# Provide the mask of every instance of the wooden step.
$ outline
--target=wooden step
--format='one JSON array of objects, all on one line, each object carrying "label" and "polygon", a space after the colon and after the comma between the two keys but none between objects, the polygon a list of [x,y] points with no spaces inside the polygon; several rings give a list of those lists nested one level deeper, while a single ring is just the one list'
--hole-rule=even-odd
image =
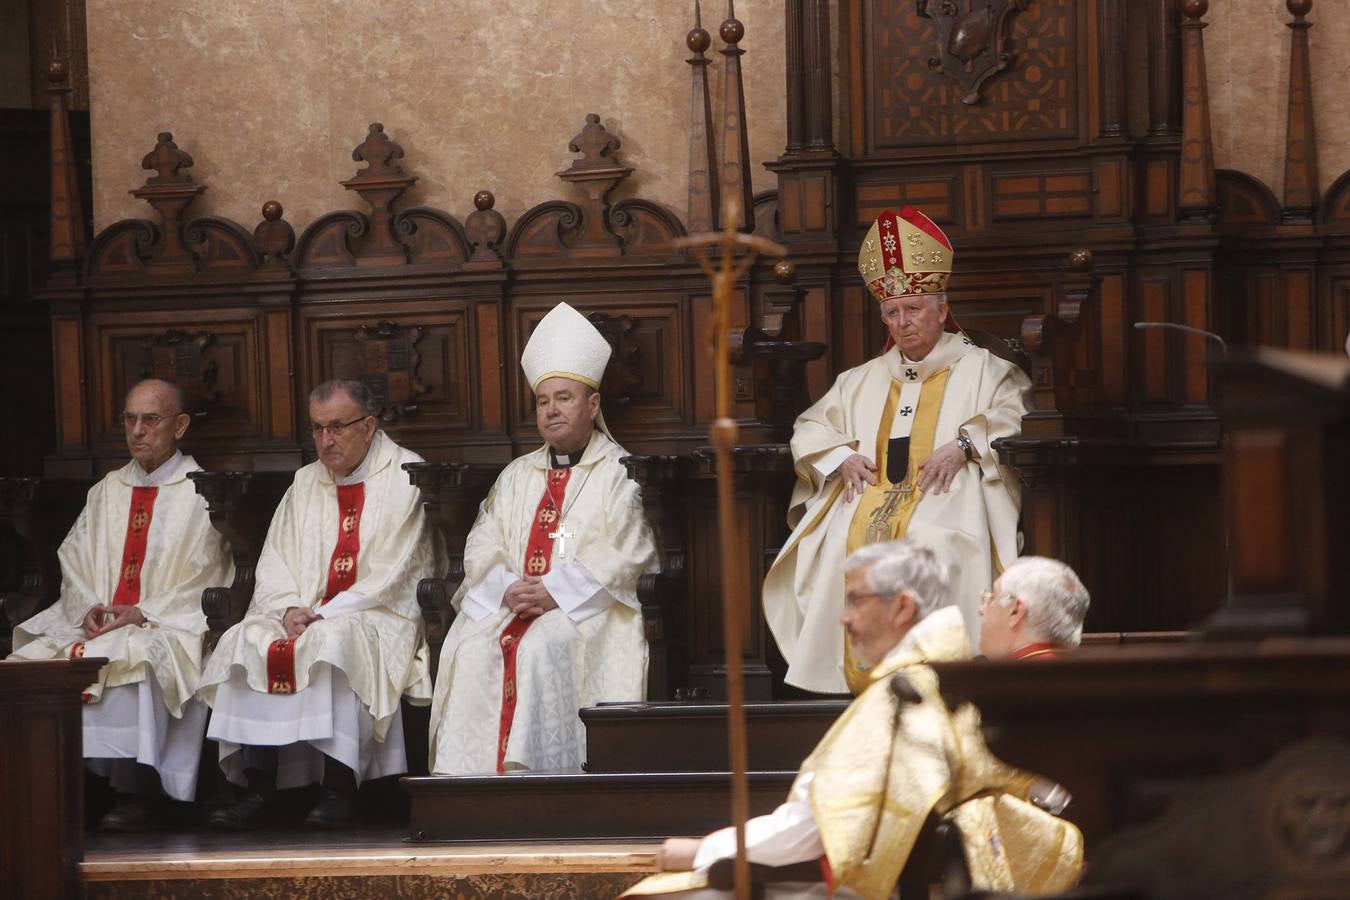
[{"label": "wooden step", "polygon": [[[649,702],[605,705],[580,710],[587,734],[587,773],[626,773],[646,771],[689,772],[724,772],[728,770],[726,704],[701,702]],[[749,771],[796,771],[848,703],[843,699],[747,703],[746,707]]]},{"label": "wooden step", "polygon": [[[400,782],[410,799],[410,835],[412,841],[516,840],[557,840],[583,837],[596,840],[654,839],[674,835],[701,835],[730,822],[730,775],[726,772],[645,772],[635,773],[560,773],[530,772],[496,775],[403,777]],[[749,799],[752,816],[769,812],[784,800],[796,771],[752,771],[749,776]]]}]

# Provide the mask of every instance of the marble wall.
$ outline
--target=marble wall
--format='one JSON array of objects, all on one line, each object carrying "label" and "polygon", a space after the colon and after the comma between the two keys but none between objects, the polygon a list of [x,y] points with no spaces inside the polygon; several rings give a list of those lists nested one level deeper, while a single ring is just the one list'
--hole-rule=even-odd
[{"label": "marble wall", "polygon": [[[1283,165],[1291,31],[1284,25],[1292,19],[1283,0],[1211,0],[1205,37],[1216,166],[1240,170],[1258,178],[1280,196],[1283,185]],[[1350,9],[1344,0],[1316,0],[1307,18],[1313,25],[1309,32],[1320,183],[1323,193],[1350,165],[1350,105],[1339,99],[1350,75]]]},{"label": "marble wall", "polygon": [[[190,174],[210,188],[192,209],[256,224],[264,200],[279,199],[297,231],[324,211],[362,205],[337,183],[357,171],[350,154],[376,120],[405,149],[404,167],[420,179],[402,201],[468,214],[476,190],[492,190],[507,221],[546,199],[580,199],[555,174],[575,158],[566,148],[591,111],[623,142],[618,158],[637,171],[612,197],[638,195],[668,205],[683,218],[687,207],[689,80],[685,36],[692,23],[693,3],[680,0],[308,0],[87,0],[96,228],[151,211],[126,193],[146,179],[139,160],[154,146],[156,132],[169,131],[196,162]],[[786,143],[782,0],[740,0],[735,9],[746,28],[744,64],[752,160],[773,160]],[[726,3],[704,2],[704,26],[715,35]],[[775,186],[771,174],[757,166],[756,191]],[[721,57],[715,55],[716,88],[720,87]]]},{"label": "marble wall", "polygon": [[[507,6],[487,0],[305,0],[266,4],[251,0],[87,0],[94,148],[94,212],[98,227],[149,211],[126,193],[145,180],[138,162],[161,130],[169,130],[197,162],[191,174],[211,187],[194,209],[255,223],[264,200],[278,198],[298,229],[323,212],[360,203],[337,184],[356,170],[349,153],[377,120],[406,150],[405,166],[420,178],[404,203],[433,205],[465,216],[477,189],[491,189],[508,220],[544,199],[577,199],[553,174],[570,162],[566,144],[591,111],[624,142],[619,158],[638,171],[614,196],[643,195],[686,215],[689,78],[684,42],[693,4],[676,0],[520,0]],[[1290,20],[1283,0],[1212,0],[1205,34],[1217,165],[1255,175],[1277,192],[1281,189]],[[780,154],[785,138],[782,0],[741,0],[736,11],[747,27],[745,66],[752,160],[769,160]],[[1350,68],[1350,17],[1330,0],[1317,0],[1310,18],[1322,189],[1350,166],[1350,106],[1336,100]],[[725,6],[716,0],[705,4],[705,26],[715,34]],[[770,172],[756,168],[756,190],[774,187]],[[714,88],[720,88],[721,56],[714,59]]]}]

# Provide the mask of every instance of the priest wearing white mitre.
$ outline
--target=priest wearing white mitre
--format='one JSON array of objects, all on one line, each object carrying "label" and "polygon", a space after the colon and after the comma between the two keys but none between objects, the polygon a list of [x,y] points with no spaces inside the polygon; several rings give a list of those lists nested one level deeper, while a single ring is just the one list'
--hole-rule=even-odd
[{"label": "priest wearing white mitre", "polygon": [[234,569],[222,537],[210,524],[206,505],[186,475],[201,468],[177,448],[191,421],[180,387],[155,378],[136,384],[128,394],[121,420],[132,461],[102,478],[88,493],[86,505],[60,547],[61,595],[55,604],[15,627],[13,659],[105,657],[109,660],[83,695],[83,751],[91,771],[109,778],[117,798],[100,825],[107,830],[140,830],[153,824],[152,799],[161,791],[180,802],[194,799],[207,707],[194,697],[199,681],[206,621],[200,606],[204,588],[230,584]]},{"label": "priest wearing white mitre", "polygon": [[600,412],[599,386],[611,351],[607,342],[582,314],[561,302],[540,321],[523,352],[522,367],[535,398],[536,422],[545,444],[508,464],[485,499],[466,542],[463,581],[452,602],[458,613],[442,648],[431,717],[430,767],[439,774],[576,769],[585,761],[585,739],[578,709],[603,701],[633,701],[645,698],[648,652],[636,590],[639,575],[657,569],[656,551],[636,485],[619,461],[627,452],[610,437]]},{"label": "priest wearing white mitre", "polygon": [[220,763],[230,782],[248,786],[238,804],[213,813],[210,824],[229,831],[251,828],[262,815],[276,790],[321,782],[320,799],[305,821],[315,827],[334,827],[354,819],[354,792],[359,782],[407,771],[399,699],[425,704],[431,698],[428,656],[416,590],[419,579],[435,574],[436,551],[417,491],[402,466],[422,458],[397,444],[377,426],[377,403],[368,387],[359,381],[330,381],[313,388],[307,406],[318,460],[299,469],[273,517],[256,570],[256,585],[247,616],[223,635],[203,675],[202,694],[213,708],[208,736],[219,742]]},{"label": "priest wearing white mitre", "polygon": [[859,253],[859,269],[890,335],[883,354],[840,374],[829,391],[796,420],[791,446],[797,478],[788,517],[792,532],[767,575],[762,594],[766,619],[788,664],[786,683],[816,692],[856,691],[866,684],[864,668],[853,657],[839,620],[844,598],[843,562],[849,554],[865,544],[904,538],[932,547],[952,570],[954,593],[973,643],[978,643],[980,596],[1018,552],[1020,482],[991,447],[997,439],[1018,434],[1030,402],[1031,382],[1018,367],[974,345],[951,320],[945,291],[954,258],[951,243],[939,227],[921,211],[905,206],[899,213],[883,212],[870,229]]}]

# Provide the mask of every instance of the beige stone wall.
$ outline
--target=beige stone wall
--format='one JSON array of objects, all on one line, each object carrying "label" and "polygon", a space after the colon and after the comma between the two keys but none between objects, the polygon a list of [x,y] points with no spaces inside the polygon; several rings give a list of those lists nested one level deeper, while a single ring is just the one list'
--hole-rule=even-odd
[{"label": "beige stone wall", "polygon": [[[145,181],[139,162],[165,129],[194,157],[193,177],[210,187],[192,211],[226,216],[252,226],[264,200],[279,199],[298,231],[322,212],[361,204],[337,183],[356,172],[350,154],[376,120],[405,148],[404,167],[420,178],[403,202],[441,207],[463,219],[477,190],[490,189],[508,222],[532,205],[551,199],[580,199],[553,175],[575,158],[565,148],[591,111],[624,143],[618,157],[637,172],[614,196],[641,195],[686,216],[689,77],[684,39],[692,21],[692,2],[677,0],[309,0],[87,0],[92,106],[95,227],[151,211],[126,193]],[[743,42],[751,157],[757,161],[774,159],[785,145],[782,0],[740,0],[736,12],[747,28]],[[715,35],[726,5],[705,2],[704,25]],[[755,190],[774,187],[772,174],[756,166]]]},{"label": "beige stone wall", "polygon": [[[1283,166],[1291,31],[1284,25],[1293,19],[1282,0],[1211,0],[1205,37],[1216,166],[1243,171],[1260,179],[1280,196],[1283,185]],[[1350,166],[1350,106],[1341,99],[1350,79],[1350,13],[1344,0],[1317,0],[1307,19],[1314,24],[1308,35],[1311,49],[1320,184],[1323,192]]]}]

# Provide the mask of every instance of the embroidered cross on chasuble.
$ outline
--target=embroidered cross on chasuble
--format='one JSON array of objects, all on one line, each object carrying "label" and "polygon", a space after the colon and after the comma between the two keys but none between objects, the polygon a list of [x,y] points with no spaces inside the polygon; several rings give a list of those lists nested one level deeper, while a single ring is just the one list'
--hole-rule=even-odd
[{"label": "embroidered cross on chasuble", "polygon": [[[364,483],[337,486],[337,497],[339,512],[338,537],[328,566],[325,592],[319,605],[326,604],[342,591],[350,588],[355,584],[360,544],[360,523],[364,502]],[[267,657],[268,677],[268,693],[295,693],[294,653],[295,640],[281,638],[269,645]]]},{"label": "embroidered cross on chasuble", "polygon": [[[561,513],[572,468],[550,468],[546,474],[545,488],[532,521],[524,562],[524,570],[528,575],[540,577],[550,571],[555,539],[563,534],[561,526]],[[497,754],[497,771],[502,773],[515,710],[517,695],[516,656],[519,642],[535,619],[515,616],[499,636],[499,643],[503,656],[503,688]]]},{"label": "embroidered cross on chasuble", "polygon": [[[141,598],[141,575],[146,552],[148,535],[159,487],[138,487],[133,487],[121,563],[111,605],[118,606],[137,606]],[[70,652],[70,659],[78,659],[84,656],[85,642],[81,641],[73,645]]]}]

